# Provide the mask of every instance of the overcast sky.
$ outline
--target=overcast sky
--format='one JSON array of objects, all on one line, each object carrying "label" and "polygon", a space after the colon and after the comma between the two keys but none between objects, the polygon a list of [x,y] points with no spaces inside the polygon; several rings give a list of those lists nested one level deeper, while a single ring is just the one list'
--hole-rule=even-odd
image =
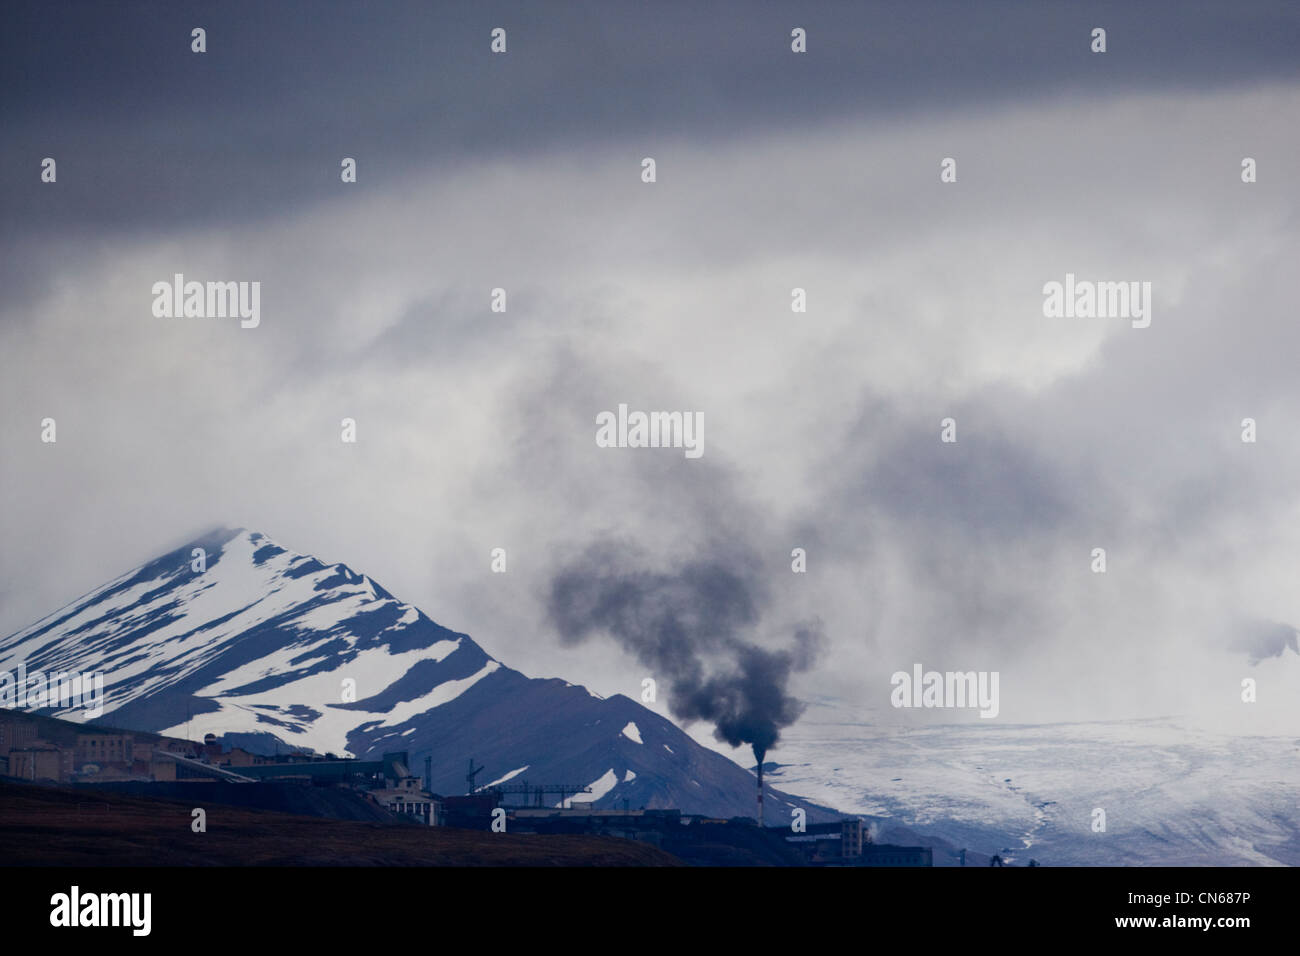
[{"label": "overcast sky", "polygon": [[[1300,331],[1293,280],[1300,244],[1300,8],[1293,3],[419,4],[9,3],[0,44],[0,439],[0,633],[12,633],[110,578],[218,524],[255,528],[289,548],[352,566],[520,670],[636,697],[646,670],[610,640],[563,646],[545,616],[549,583],[573,553],[609,536],[637,540],[664,571],[694,559],[758,563],[771,596],[753,639],[783,647],[799,620],[820,616],[830,644],[796,686],[799,695],[889,711],[889,674],[904,668],[1000,671],[1002,721],[1219,713],[1250,729],[1295,727],[1300,671],[1286,641],[1300,621]],[[153,317],[151,285],[179,272],[196,279],[261,281],[261,324]],[[594,416],[618,407],[702,412],[706,454],[596,447]],[[1151,327],[1116,319],[1044,319],[1042,285],[1065,277],[1152,282]],[[1260,705],[1245,718],[1235,700],[1241,677],[1260,680]],[[807,548],[808,574],[790,572],[791,548]],[[359,182],[340,183],[342,157],[356,157]],[[507,54],[489,52],[490,29],[507,29]],[[507,548],[508,573],[489,572],[493,547]],[[492,287],[508,290],[506,314],[488,310]],[[341,418],[357,419],[358,443],[340,442]],[[807,54],[790,52],[791,28],[807,29]],[[1107,548],[1107,574],[1091,573],[1092,548]],[[790,312],[793,287],[807,289],[808,313]],[[957,159],[957,183],[940,183],[942,158]],[[57,444],[40,443],[44,417],[58,420]],[[1241,182],[1242,157],[1258,161],[1258,183]],[[207,29],[207,53],[189,51],[194,26]],[[1095,26],[1107,29],[1107,53],[1088,50]],[[656,158],[657,183],[641,182],[641,158]],[[957,443],[939,442],[943,418],[957,420]],[[45,156],[57,159],[57,183],[39,181]],[[1244,417],[1258,420],[1258,442],[1240,441]]]}]

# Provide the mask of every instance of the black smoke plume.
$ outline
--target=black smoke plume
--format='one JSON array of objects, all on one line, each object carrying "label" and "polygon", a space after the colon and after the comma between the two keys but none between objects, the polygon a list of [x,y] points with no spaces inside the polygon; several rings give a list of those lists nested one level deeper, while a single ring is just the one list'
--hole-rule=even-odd
[{"label": "black smoke plume", "polygon": [[674,716],[685,721],[704,720],[713,723],[715,738],[734,746],[750,743],[760,767],[767,750],[778,741],[781,730],[797,720],[805,706],[786,692],[790,675],[810,668],[824,640],[817,621],[796,628],[790,647],[773,651],[751,641],[769,599],[752,559],[693,559],[668,572],[651,569],[643,555],[630,545],[602,540],[559,569],[552,581],[547,612],[565,644],[577,644],[598,633],[610,634],[660,681],[665,677],[670,685],[669,708]]}]

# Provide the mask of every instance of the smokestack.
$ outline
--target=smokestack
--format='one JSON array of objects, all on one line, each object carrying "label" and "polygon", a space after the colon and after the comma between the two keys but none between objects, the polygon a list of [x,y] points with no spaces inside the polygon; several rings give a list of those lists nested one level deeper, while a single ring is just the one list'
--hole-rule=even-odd
[{"label": "smokestack", "polygon": [[757,763],[757,810],[758,824],[760,828],[764,826],[763,803],[763,763],[765,755],[765,751],[756,744],[752,746]]}]

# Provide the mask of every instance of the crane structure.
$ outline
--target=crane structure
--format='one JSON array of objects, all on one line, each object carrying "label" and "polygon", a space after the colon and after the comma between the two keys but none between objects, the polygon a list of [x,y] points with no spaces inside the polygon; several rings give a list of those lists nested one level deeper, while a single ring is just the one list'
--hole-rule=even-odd
[{"label": "crane structure", "polygon": [[468,765],[468,771],[466,778],[468,785],[467,793],[472,795],[475,791],[475,777],[485,768],[481,765],[475,769],[474,760],[471,756]]},{"label": "crane structure", "polygon": [[506,785],[500,784],[475,787],[475,778],[485,768],[481,765],[476,767],[474,759],[470,757],[466,777],[469,794],[493,792],[504,798],[508,794],[521,794],[524,798],[523,806],[546,807],[545,797],[548,793],[558,795],[561,804],[574,795],[593,792],[590,785],[574,784],[550,784],[532,785],[525,781]]},{"label": "crane structure", "polygon": [[[517,784],[500,785],[484,788],[498,793],[503,796],[507,794],[519,794],[523,796],[523,803],[518,805],[543,808],[548,805],[545,799],[546,794],[558,795],[561,804],[574,795],[593,792],[589,785],[552,784],[531,785],[524,780]],[[503,800],[504,805],[512,805],[507,803]]]}]

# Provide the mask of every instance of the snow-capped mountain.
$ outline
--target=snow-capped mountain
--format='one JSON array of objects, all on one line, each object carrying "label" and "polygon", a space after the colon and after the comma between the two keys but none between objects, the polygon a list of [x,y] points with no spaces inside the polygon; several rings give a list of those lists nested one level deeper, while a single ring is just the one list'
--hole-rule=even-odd
[{"label": "snow-capped mountain", "polygon": [[[484,768],[476,783],[586,784],[597,807],[670,807],[717,816],[754,815],[754,773],[698,743],[671,722],[622,695],[605,699],[560,679],[530,679],[488,655],[467,635],[445,629],[362,574],[286,550],[258,533],[216,531],[120,577],[0,643],[0,671],[100,671],[106,678],[103,724],[197,739],[208,733],[261,752],[296,748],[373,758],[386,751],[407,750],[417,773],[431,755],[433,790],[462,794],[469,757]],[[769,824],[802,805],[812,820],[836,818],[825,806],[869,817],[878,841],[935,846],[935,865],[954,864],[962,846],[976,865],[995,853],[1014,863],[1111,865],[1300,864],[1300,738],[1214,732],[1167,720],[1029,726],[981,723],[900,729],[836,702],[816,704],[784,734],[781,749],[768,764],[766,798]],[[45,713],[82,721],[84,709],[46,709]],[[1106,812],[1105,832],[1092,830],[1097,808]],[[195,548],[205,551],[206,568],[192,569]]]},{"label": "snow-capped mountain", "polygon": [[[259,533],[222,528],[127,573],[0,643],[0,670],[103,672],[106,701],[100,724],[198,739],[207,734],[265,753],[292,747],[363,758],[405,749],[416,773],[433,757],[431,788],[444,793],[464,793],[469,758],[485,768],[476,783],[587,784],[596,806],[668,807],[719,816],[754,815],[754,774],[693,740],[674,724],[621,694],[607,699],[559,679],[530,679],[488,655],[467,635],[447,630],[364,575],[287,550]],[[768,789],[768,809],[789,816],[789,806],[805,806],[812,820],[830,816],[821,809]],[[45,709],[46,714],[84,720],[84,709]],[[205,567],[195,571],[194,549],[202,549]]]}]

